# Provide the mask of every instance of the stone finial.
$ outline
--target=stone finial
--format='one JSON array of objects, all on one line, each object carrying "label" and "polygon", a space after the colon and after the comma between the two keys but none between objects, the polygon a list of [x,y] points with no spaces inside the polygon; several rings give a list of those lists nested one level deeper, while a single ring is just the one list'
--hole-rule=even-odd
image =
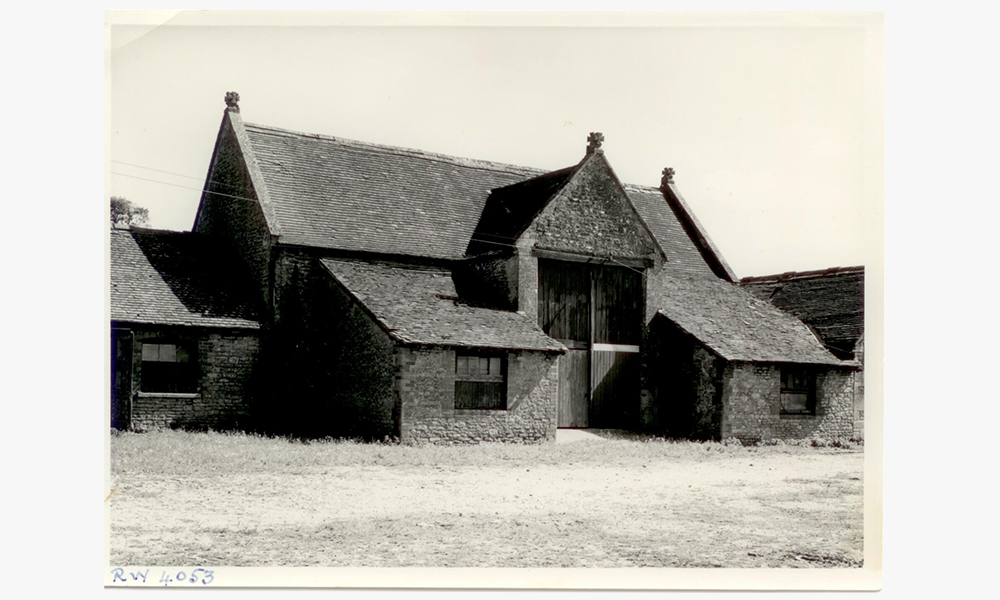
[{"label": "stone finial", "polygon": [[227,107],[227,111],[240,112],[238,103],[240,98],[238,92],[228,91],[225,96],[225,100]]},{"label": "stone finial", "polygon": [[663,169],[662,174],[661,183],[661,187],[667,187],[667,185],[674,182],[675,169],[668,167]]},{"label": "stone finial", "polygon": [[591,132],[588,137],[587,154],[598,153],[603,153],[601,146],[604,140],[604,135],[599,132]]}]

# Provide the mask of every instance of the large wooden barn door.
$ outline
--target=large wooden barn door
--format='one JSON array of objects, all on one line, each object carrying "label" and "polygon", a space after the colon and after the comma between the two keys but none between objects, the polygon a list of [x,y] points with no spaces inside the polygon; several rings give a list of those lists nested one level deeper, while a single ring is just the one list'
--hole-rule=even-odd
[{"label": "large wooden barn door", "polygon": [[560,359],[559,374],[559,393],[558,428],[581,428],[589,426],[588,415],[590,352],[590,281],[587,266],[583,264],[539,260],[539,323],[545,333],[559,341],[568,348],[568,352]]},{"label": "large wooden barn door", "polygon": [[613,428],[628,427],[638,403],[639,343],[641,337],[643,288],[641,272],[621,267],[608,267],[561,261],[539,260],[539,323],[545,333],[563,343],[569,350],[560,361],[558,428]]},{"label": "large wooden barn door", "polygon": [[593,341],[591,348],[591,382],[590,419],[594,427],[611,428],[629,428],[633,423],[638,406],[643,287],[641,272],[623,267],[600,267],[592,270]]}]

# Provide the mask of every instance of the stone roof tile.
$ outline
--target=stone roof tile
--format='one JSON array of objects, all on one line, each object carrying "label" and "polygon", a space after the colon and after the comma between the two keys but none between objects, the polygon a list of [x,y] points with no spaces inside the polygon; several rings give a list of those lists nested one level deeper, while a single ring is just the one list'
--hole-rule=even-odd
[{"label": "stone roof tile", "polygon": [[112,230],[110,237],[110,297],[111,319],[116,321],[153,324],[243,328],[256,329],[260,326],[251,291],[232,274],[239,271],[234,267],[231,257],[202,235],[188,232],[172,232],[148,230]]},{"label": "stone roof tile", "polygon": [[839,365],[855,367],[855,363],[841,360],[831,354],[803,322],[751,293],[739,285],[718,279],[662,277],[657,284],[663,286],[661,305],[658,312],[727,360],[736,361]]},{"label": "stone roof tile", "polygon": [[458,300],[451,272],[445,268],[325,258],[320,261],[336,279],[378,322],[395,339],[406,344],[563,352],[565,347],[543,333],[531,319],[518,313],[468,305]]},{"label": "stone roof tile", "polygon": [[792,272],[766,276],[748,277],[741,280],[741,284],[749,291],[797,317],[813,328],[826,344],[845,355],[849,355],[864,332],[864,266],[834,268],[816,271]]},{"label": "stone roof tile", "polygon": [[[246,123],[246,131],[281,233],[280,243],[332,249],[433,258],[456,259],[465,256],[493,189],[501,194],[526,193],[538,202],[527,202],[527,217],[569,178],[575,166],[547,173],[543,170],[305,133]],[[626,194],[667,255],[671,272],[713,277],[712,271],[659,190],[626,184]],[[494,249],[504,246],[525,223],[520,213],[511,223],[497,223],[498,231],[484,230],[484,246]],[[484,227],[495,227],[488,218]]]}]

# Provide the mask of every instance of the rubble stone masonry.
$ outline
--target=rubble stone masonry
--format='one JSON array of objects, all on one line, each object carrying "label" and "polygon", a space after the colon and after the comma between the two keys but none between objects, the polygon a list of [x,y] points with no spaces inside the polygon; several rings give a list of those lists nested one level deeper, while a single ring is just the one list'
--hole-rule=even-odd
[{"label": "rubble stone masonry", "polygon": [[757,442],[778,439],[805,439],[816,437],[831,440],[847,440],[853,435],[854,372],[848,369],[828,368],[818,369],[816,373],[816,415],[781,415],[780,410],[780,366],[743,363],[729,363],[723,379],[723,407],[722,438],[737,438],[744,442]]},{"label": "rubble stone masonry", "polygon": [[[259,343],[257,333],[202,328],[166,329],[136,328],[133,349],[133,387],[131,415],[132,428],[139,430],[167,427],[226,429],[238,427],[247,416],[248,404],[247,400],[253,392]],[[199,372],[198,390],[192,393],[174,394],[141,391],[142,342],[152,340],[185,344],[196,349],[196,356]]]},{"label": "rubble stone masonry", "polygon": [[490,441],[515,442],[541,442],[554,440],[557,426],[558,380],[558,356],[539,352],[511,351],[507,353],[507,410],[455,409],[455,350],[445,348],[418,348],[398,347],[395,390],[401,401],[401,440],[405,443],[457,444]]}]

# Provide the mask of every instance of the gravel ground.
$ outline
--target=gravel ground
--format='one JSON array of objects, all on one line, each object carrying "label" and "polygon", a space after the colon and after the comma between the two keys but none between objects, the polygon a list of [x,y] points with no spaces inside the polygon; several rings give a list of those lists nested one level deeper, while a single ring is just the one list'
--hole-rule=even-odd
[{"label": "gravel ground", "polygon": [[[578,442],[564,446],[550,462],[545,447],[444,449],[354,445],[339,451],[336,444],[291,445],[277,441],[230,441],[201,443],[198,434],[186,434],[195,442],[171,440],[175,461],[165,461],[155,439],[138,436],[112,441],[111,561],[116,564],[155,565],[284,566],[627,567],[858,567],[862,556],[862,452],[814,448],[773,451],[767,449],[676,450],[635,441]],[[228,460],[219,444],[225,444],[240,458]],[[422,452],[430,453],[437,464],[426,464]],[[204,468],[197,467],[202,452]]]}]

